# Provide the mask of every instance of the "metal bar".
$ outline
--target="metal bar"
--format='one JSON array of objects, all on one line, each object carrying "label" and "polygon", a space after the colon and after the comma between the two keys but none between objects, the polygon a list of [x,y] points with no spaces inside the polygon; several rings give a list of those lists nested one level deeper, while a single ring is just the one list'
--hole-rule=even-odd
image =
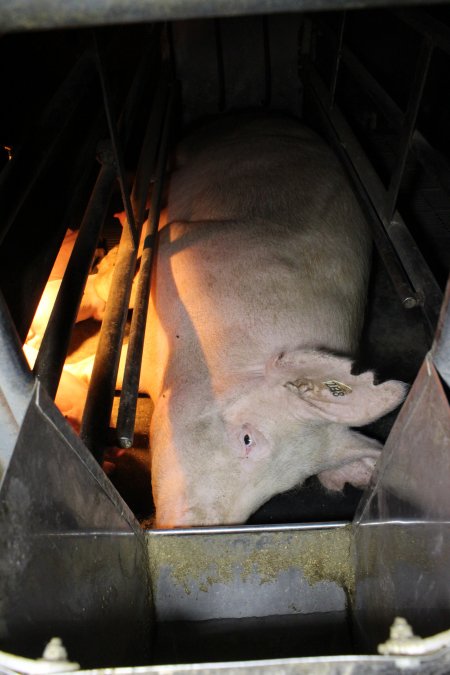
[{"label": "metal bar", "polygon": [[[372,99],[375,104],[387,120],[397,129],[401,129],[403,125],[404,115],[400,108],[359,60],[348,47],[344,46],[342,52],[342,61],[351,73]],[[411,145],[412,151],[417,159],[431,176],[437,181],[442,189],[450,195],[450,166],[445,157],[434,148],[430,144],[416,128],[412,136]]]},{"label": "metal bar", "polygon": [[[73,175],[78,177],[70,196],[70,198],[62,220],[62,237],[68,229],[74,230],[79,229],[88,200],[89,196],[92,191],[95,178],[95,163],[91,164],[85,160],[90,157],[95,157],[99,139],[104,137],[104,116],[103,111],[100,111],[92,126],[84,143],[74,161],[73,170]],[[57,251],[54,252],[56,258]]]},{"label": "metal bar", "polygon": [[143,89],[150,85],[152,91],[151,82],[157,79],[154,74],[157,70],[152,60],[156,54],[155,50],[159,45],[159,26],[151,25],[146,32],[147,33],[142,41],[142,47],[140,59],[128,93],[126,103],[121,114],[118,122],[118,126],[120,138],[124,147],[127,148],[127,142],[135,131],[136,107],[141,105],[140,101]]},{"label": "metal bar", "polygon": [[223,54],[223,48],[220,19],[216,18],[214,21],[214,29],[216,49],[217,68],[219,93],[218,106],[219,111],[224,111],[226,107],[226,97],[225,74]]},{"label": "metal bar", "polygon": [[100,232],[103,225],[113,188],[116,174],[111,149],[103,153],[104,164],[100,171],[90,199],[68,264],[44,335],[34,368],[34,373],[41,382],[51,397],[55,397],[68,348],[73,325],[76,320],[87,277],[91,268]]},{"label": "metal bar", "polygon": [[432,177],[439,183],[440,188],[450,196],[450,165],[447,159],[426,140],[419,131],[415,130],[413,135],[412,144],[412,149],[415,155],[418,160]]},{"label": "metal bar", "polygon": [[[130,2],[130,0],[97,0],[93,2],[85,2],[80,9],[80,0],[67,0],[57,5],[59,11],[55,11],[55,0],[9,0],[0,5],[0,22],[3,32],[26,30],[120,24],[156,21],[168,21],[219,16],[230,16],[255,14],[260,15],[262,11],[261,0],[225,0],[217,0],[213,3],[196,0],[186,0],[182,2],[166,1]],[[346,8],[361,9],[361,0],[265,0],[263,7],[264,13],[296,12],[328,10],[335,11]],[[389,4],[387,0],[371,0],[370,8],[385,7]],[[396,6],[409,5],[412,0],[396,0]],[[442,4],[447,0],[439,0]]]},{"label": "metal bar", "polygon": [[[78,177],[71,192],[69,200],[56,235],[48,244],[48,255],[45,262],[45,270],[40,291],[42,292],[66,233],[68,229],[79,230],[96,178],[96,168],[95,163],[86,162],[86,158],[95,157],[98,140],[104,136],[104,114],[102,110],[93,123],[85,141],[73,163],[73,176]],[[32,318],[30,315],[30,323]]]},{"label": "metal bar", "polygon": [[105,110],[113,149],[116,160],[116,168],[123,202],[127,218],[127,223],[126,227],[130,230],[130,236],[133,246],[137,249],[139,242],[139,235],[136,229],[129,193],[125,185],[125,175],[122,148],[112,111],[112,100],[106,75],[106,70],[103,61],[102,55],[94,31],[93,36],[94,46],[104,103]]},{"label": "metal bar", "polygon": [[0,291],[0,390],[3,400],[8,406],[14,416],[19,422],[23,417],[30,401],[34,380],[27,364],[15,326],[2,293]]},{"label": "metal bar", "polygon": [[380,84],[346,45],[342,48],[342,61],[357,81],[365,90],[372,99],[387,120],[397,128],[401,128],[403,124],[404,115],[399,107]]},{"label": "metal bar", "polygon": [[59,143],[77,109],[73,102],[77,100],[88,85],[95,72],[92,66],[92,58],[89,52],[85,52],[75,65],[44,110],[40,119],[25,139],[20,147],[16,149],[12,160],[8,162],[0,177],[0,211],[2,215],[0,237],[0,243],[2,242],[22,206],[43,170],[52,160],[59,148]]},{"label": "metal bar", "polygon": [[[102,458],[102,447],[109,424],[120,357],[120,351],[128,310],[132,284],[136,264],[137,250],[132,241],[130,231],[127,227],[122,234],[109,296],[113,301],[107,302],[105,314],[102,325],[83,417],[80,435],[82,439],[91,450],[96,458],[100,462]],[[158,109],[161,100],[155,98],[154,105],[151,118],[155,121],[155,129],[154,136],[146,134],[148,138],[158,137],[163,111]],[[143,153],[148,150],[144,148]]]},{"label": "metal bar", "polygon": [[33,395],[34,381],[21,348],[21,343],[7,305],[0,291],[0,427],[1,431],[0,438],[0,488],[1,486],[14,450],[21,427]]},{"label": "metal bar", "polygon": [[391,179],[387,195],[386,210],[386,218],[392,219],[394,213],[409,153],[415,126],[429,69],[431,59],[433,51],[433,44],[426,37],[422,43],[407,110],[404,120],[399,147],[399,155],[396,167]]},{"label": "metal bar", "polygon": [[126,448],[131,447],[133,443],[135,419],[144,340],[150,294],[150,284],[155,240],[159,221],[164,180],[167,162],[171,118],[174,96],[174,91],[172,87],[167,104],[159,151],[156,172],[156,179],[153,189],[151,207],[145,234],[145,241],[141,259],[141,264],[131,325],[117,424],[117,434],[119,445]]},{"label": "metal bar", "polygon": [[132,240],[129,228],[124,228],[121,238],[109,294],[109,298],[114,301],[107,302],[103,320],[82,421],[80,436],[84,442],[91,450],[95,458],[100,462],[102,458],[101,444],[104,443],[109,423],[120,355],[120,351],[127,315],[137,251]]},{"label": "metal bar", "polygon": [[[402,267],[392,244],[388,238],[377,212],[368,196],[367,182],[364,186],[360,177],[362,168],[366,178],[369,174],[368,168],[365,164],[361,167],[361,161],[357,170],[349,158],[356,155],[360,159],[362,151],[358,152],[356,145],[349,145],[349,130],[343,128],[344,120],[339,118],[339,113],[336,107],[327,113],[328,92],[315,71],[309,65],[308,74],[312,91],[315,95],[317,107],[327,128],[332,144],[349,172],[353,181],[357,188],[357,192],[362,200],[362,204],[370,222],[375,243],[383,260],[392,282],[403,305],[407,308],[417,306],[419,300]],[[347,151],[343,148],[341,139],[344,135],[346,139],[345,144]]]},{"label": "metal bar", "polygon": [[400,19],[420,34],[427,38],[438,48],[450,55],[450,27],[432,16],[428,13],[420,9],[414,9],[409,8],[405,9],[397,9],[393,10],[394,14]]},{"label": "metal bar", "polygon": [[266,107],[270,106],[272,95],[272,84],[271,61],[270,36],[269,25],[267,16],[263,16],[262,19],[263,39],[264,59],[265,85],[265,97],[263,105]]},{"label": "metal bar", "polygon": [[339,33],[337,41],[336,49],[336,53],[333,74],[332,82],[330,90],[330,108],[334,106],[339,70],[342,54],[343,38],[344,34],[346,17],[346,13],[343,11],[341,18],[339,29]]},{"label": "metal bar", "polygon": [[157,87],[153,106],[150,115],[142,146],[141,155],[136,172],[136,176],[131,196],[131,200],[137,225],[140,231],[144,221],[149,186],[155,166],[155,162],[160,141],[159,131],[162,123],[162,111],[164,111],[167,97],[167,86],[165,83],[164,76],[162,76]]},{"label": "metal bar", "polygon": [[167,42],[169,55],[169,59],[171,78],[172,81],[176,81],[177,77],[176,52],[175,49],[172,24],[169,22],[165,24],[165,34]]},{"label": "metal bar", "polygon": [[375,239],[397,292],[405,307],[409,308],[420,304],[429,332],[433,335],[436,325],[442,300],[442,293],[422,255],[399,214],[395,212],[393,221],[386,220],[384,213],[386,191],[347,123],[336,106],[330,112],[327,108],[328,92],[321,79],[312,65],[305,62],[305,72],[312,92],[317,102],[317,109],[321,112],[335,149],[346,165],[355,183],[359,196],[376,217],[372,222]]},{"label": "metal bar", "polygon": [[[42,383],[51,397],[55,397],[59,381],[66,356],[72,330],[78,311],[87,277],[91,268],[99,235],[105,218],[116,176],[116,169],[109,140],[100,150],[100,157],[104,166],[99,173],[85,212],[78,236],[44,335],[34,369],[34,373]],[[125,119],[136,105],[136,77],[135,77],[127,98],[121,118]],[[90,136],[98,135],[99,124],[94,124]],[[136,72],[140,79],[143,67],[141,62]],[[125,129],[125,141],[131,132],[130,126]]]},{"label": "metal bar", "polygon": [[450,388],[450,277],[447,286],[446,293],[442,307],[432,351],[432,357],[439,374]]},{"label": "metal bar", "polygon": [[181,539],[193,535],[200,537],[204,535],[230,535],[265,534],[290,533],[333,530],[342,529],[351,527],[351,523],[347,521],[338,521],[334,522],[306,523],[299,524],[255,525],[237,525],[207,526],[187,528],[165,529],[150,529],[145,531],[145,535],[150,539],[155,539],[177,537]]},{"label": "metal bar", "polygon": [[[70,194],[70,199],[53,238],[48,242],[46,259],[42,261],[42,268],[39,282],[35,286],[35,297],[37,302],[44,289],[60,248],[68,229],[79,230],[86,207],[96,179],[96,167],[94,162],[86,162],[86,158],[95,158],[95,152],[98,141],[102,136],[102,125],[104,125],[104,116],[102,112],[94,122],[82,147],[74,160],[72,175],[78,177]],[[24,326],[23,339],[27,335],[33,316],[33,308],[30,308],[28,325]]]}]

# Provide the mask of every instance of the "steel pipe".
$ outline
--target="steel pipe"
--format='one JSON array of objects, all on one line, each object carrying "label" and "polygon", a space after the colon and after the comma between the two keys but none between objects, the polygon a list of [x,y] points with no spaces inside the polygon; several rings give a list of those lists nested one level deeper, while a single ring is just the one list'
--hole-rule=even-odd
[{"label": "steel pipe", "polygon": [[417,305],[421,307],[429,332],[433,335],[436,325],[442,300],[442,293],[428,266],[399,214],[395,212],[393,220],[385,220],[386,191],[349,127],[336,106],[331,110],[327,109],[328,92],[317,72],[311,64],[305,62],[305,72],[310,89],[314,96],[318,110],[324,121],[334,148],[343,161],[352,178],[360,198],[370,218],[375,241],[399,297],[406,308],[411,308]]},{"label": "steel pipe", "polygon": [[449,279],[446,292],[437,329],[432,351],[432,357],[439,374],[450,388],[450,277]]},{"label": "steel pipe", "polygon": [[[109,424],[120,358],[120,354],[137,257],[137,249],[134,245],[130,230],[125,228],[122,234],[109,296],[113,301],[107,302],[105,314],[102,325],[80,432],[81,438],[91,450],[98,461],[102,460],[103,453],[102,448]],[[150,119],[153,131],[147,129],[146,138],[141,154],[140,168],[132,195],[134,213],[139,214],[143,207],[135,202],[138,195],[147,195],[142,186],[142,173],[144,172],[149,182],[154,163],[163,113],[161,107],[161,96],[156,96]],[[140,215],[137,220],[140,227]],[[147,160],[141,159],[148,155]],[[153,160],[149,161],[153,154]]]},{"label": "steel pipe", "polygon": [[[386,7],[390,5],[390,0],[301,0],[226,0],[151,0],[137,2],[133,0],[67,0],[63,3],[58,0],[9,0],[0,6],[0,24],[4,32],[24,30],[85,27],[90,26],[187,19],[211,17],[219,17],[286,12],[296,12],[351,9]],[[396,6],[409,5],[411,0],[397,0]]]},{"label": "steel pipe", "polygon": [[117,434],[119,445],[126,448],[131,447],[133,443],[136,409],[145,333],[150,292],[151,275],[155,240],[158,227],[167,161],[170,125],[174,96],[174,91],[172,87],[169,95],[161,138],[156,171],[156,180],[153,187],[151,206],[145,234],[145,238],[131,326],[117,424]]},{"label": "steel pipe", "polygon": [[2,220],[0,232],[0,243],[2,242],[18,213],[43,170],[52,159],[58,150],[60,142],[71,121],[76,109],[72,102],[78,99],[86,88],[95,73],[90,53],[86,51],[73,67],[68,76],[61,85],[43,112],[41,117],[19,148],[15,151],[13,159],[7,164],[0,177],[0,211],[2,215]]},{"label": "steel pipe", "polygon": [[116,174],[111,150],[108,150],[102,154],[104,163],[99,173],[90,199],[70,258],[41,344],[34,368],[34,373],[41,382],[51,397],[55,397],[70,341],[71,332],[77,316],[87,278],[91,268],[98,240],[110,201]]},{"label": "steel pipe", "polygon": [[100,80],[106,116],[113,150],[116,162],[116,169],[123,203],[127,218],[125,227],[129,229],[130,238],[135,249],[137,249],[139,241],[139,236],[137,231],[129,194],[125,184],[125,177],[122,147],[112,109],[113,103],[107,79],[103,57],[94,32],[93,37],[94,49],[97,62],[97,67]]},{"label": "steel pipe", "polygon": [[411,90],[406,114],[404,118],[399,146],[399,153],[396,166],[390,182],[387,197],[385,218],[391,220],[394,214],[410,148],[425,85],[427,78],[430,63],[433,51],[433,44],[426,37],[422,44]]},{"label": "steel pipe", "polygon": [[[369,96],[383,116],[396,130],[400,131],[404,124],[405,116],[402,110],[364,65],[354,54],[347,45],[343,45],[341,59],[348,71]],[[439,184],[444,191],[450,194],[450,165],[447,159],[427,141],[418,130],[414,128],[410,141],[411,149],[415,157],[425,169]],[[315,19],[314,23],[318,25],[334,43],[338,44],[338,37],[328,25],[323,21]],[[396,13],[403,19],[407,12],[400,11]]]}]

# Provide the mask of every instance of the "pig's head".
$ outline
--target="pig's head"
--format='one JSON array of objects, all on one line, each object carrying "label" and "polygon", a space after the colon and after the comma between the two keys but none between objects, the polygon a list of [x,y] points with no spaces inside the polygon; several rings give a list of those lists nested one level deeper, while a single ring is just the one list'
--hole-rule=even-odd
[{"label": "pig's head", "polygon": [[279,355],[257,373],[242,379],[202,407],[198,405],[199,397],[189,397],[190,386],[160,399],[156,407],[152,428],[152,475],[157,527],[168,527],[241,523],[272,496],[302,484],[305,479],[316,474],[328,489],[341,490],[346,482],[361,487],[368,485],[381,448],[379,443],[350,429],[373,421],[398,406],[404,398],[406,386],[397,380],[374,385],[372,372],[351,375],[351,360],[316,351],[297,350]]}]

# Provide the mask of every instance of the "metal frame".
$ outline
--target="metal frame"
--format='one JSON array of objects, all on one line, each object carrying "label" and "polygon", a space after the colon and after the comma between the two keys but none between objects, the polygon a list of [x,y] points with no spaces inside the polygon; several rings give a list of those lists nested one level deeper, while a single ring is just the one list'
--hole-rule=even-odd
[{"label": "metal frame", "polygon": [[143,534],[137,522],[80,439],[69,427],[40,384],[36,381],[1,488],[0,499],[0,584],[1,606],[0,639],[3,650],[35,658],[40,655],[49,638],[63,633],[66,646],[72,654],[78,653],[84,667],[107,666],[111,663],[144,663],[150,660],[150,638],[153,619],[151,593],[148,585],[147,556]]},{"label": "metal frame", "polygon": [[[121,239],[111,289],[112,302],[108,303],[102,327],[82,422],[81,437],[100,462],[108,431],[115,388],[120,354],[132,285],[136,267],[139,239],[155,165],[162,122],[166,116],[165,146],[160,149],[159,177],[154,192],[151,223],[154,232],[157,228],[167,153],[170,111],[165,112],[168,103],[166,93],[169,74],[164,75],[158,86],[141,153],[141,159],[131,195],[126,184],[122,144],[125,148],[133,130],[128,121],[133,118],[140,103],[139,85],[148,66],[149,48],[145,49],[141,65],[137,69],[119,123],[121,131],[116,122],[105,63],[106,49],[93,33],[92,38],[94,59],[87,53],[74,68],[67,82],[62,85],[42,124],[66,103],[68,95],[73,93],[73,79],[81,87],[86,71],[91,79],[95,74],[94,63],[97,69],[110,136],[110,141],[99,144],[99,158],[102,164],[82,221],[77,239],[70,259],[35,363],[34,374],[52,398],[55,397],[86,280],[92,265],[94,254],[109,204],[115,181],[118,178],[127,220]],[[122,433],[132,437],[138,383],[146,313],[146,309],[139,320],[140,357],[132,346],[128,363],[134,358],[135,377],[129,404],[134,405],[134,412],[128,411],[128,431]],[[151,271],[151,257],[147,253],[153,235],[149,232],[144,254],[145,272],[141,271],[141,295]],[[16,166],[22,167],[19,154],[4,175],[10,182],[17,174]],[[9,209],[4,229],[9,228],[22,202]],[[130,396],[129,367],[122,397]],[[24,191],[25,200],[36,178],[34,174]],[[51,159],[51,155],[44,153],[40,168]],[[132,331],[132,343],[136,341],[136,327]],[[50,149],[57,146],[58,137],[50,144]],[[4,194],[8,194],[8,184],[4,184]],[[93,133],[98,132],[98,126],[94,124]],[[153,39],[158,39],[158,33],[154,31]],[[123,426],[123,406],[120,420]],[[135,311],[135,324],[139,319]]]},{"label": "metal frame", "polygon": [[[450,175],[450,165],[415,128],[433,52],[439,48],[450,54],[450,30],[422,11],[402,10],[394,14],[417,32],[421,44],[406,112],[402,112],[381,85],[346,45],[342,28],[333,34],[319,17],[317,23],[335,47],[334,69],[328,91],[310,59],[304,58],[308,89],[335,148],[350,173],[373,227],[374,240],[405,308],[420,305],[433,344],[385,444],[373,485],[360,504],[354,522],[355,591],[353,601],[356,635],[364,651],[377,649],[395,615],[405,617],[419,633],[426,634],[448,629],[450,607],[448,530],[450,509],[449,494],[450,412],[448,395],[441,381],[449,382],[450,345],[449,336],[450,308],[450,282],[443,302],[443,295],[396,208],[400,188],[410,151],[449,193],[446,177]],[[386,190],[382,184],[335,103],[335,95],[341,63],[399,133],[398,156]]]},{"label": "metal frame", "polygon": [[[172,86],[168,96],[161,133],[154,185],[148,223],[144,233],[144,243],[132,320],[121,394],[117,423],[117,436],[120,446],[128,448],[132,446],[133,442],[138,392],[148,308],[150,296],[150,288],[153,256],[160,215],[163,189],[166,173],[173,102],[176,95]],[[147,158],[148,152],[144,142],[143,156]]]},{"label": "metal frame", "polygon": [[[55,11],[54,0],[41,0],[38,5],[32,0],[2,0],[0,7],[0,23],[3,31],[75,27],[156,21],[170,21],[193,18],[248,15],[268,13],[352,9],[384,7],[390,4],[389,0],[374,0],[362,3],[357,0],[292,0],[242,0],[237,7],[235,0],[204,0],[200,2],[193,0],[149,0],[145,2],[137,3],[132,0],[86,0],[81,3],[77,0],[68,0]],[[409,0],[402,0],[395,5],[410,4]]]},{"label": "metal frame", "polygon": [[[121,117],[122,139],[113,116],[105,66],[99,54],[97,61],[115,152],[103,144],[105,162],[98,175],[39,354],[34,379],[26,363],[19,338],[5,302],[0,294],[0,373],[2,432],[0,448],[0,586],[1,604],[0,637],[2,648],[35,657],[39,654],[49,635],[65,632],[68,650],[81,650],[83,666],[109,665],[111,659],[117,663],[149,662],[153,619],[151,591],[148,582],[147,551],[140,526],[86,446],[70,427],[53,403],[71,332],[115,180],[119,172],[125,203],[133,203],[134,211],[142,225],[158,141],[163,108],[154,106],[140,170],[131,201],[125,185],[121,143],[126,143],[133,128],[129,123],[139,105],[143,71],[149,70],[150,52],[146,49]],[[138,233],[124,229],[126,273],[131,288],[137,251]],[[92,59],[84,57],[75,70],[90,63],[89,77],[95,77]],[[130,298],[124,294],[119,311],[126,315]],[[95,412],[109,421],[110,411],[100,405]],[[11,164],[6,176],[15,175],[16,158]],[[99,130],[96,119],[92,133]],[[11,226],[14,212],[6,223]],[[86,180],[82,174],[80,185]]]},{"label": "metal frame", "polygon": [[[136,263],[137,243],[144,216],[146,196],[158,149],[159,130],[163,129],[146,244],[137,303],[146,308],[154,238],[159,214],[173,93],[167,102],[165,81],[161,82],[149,124],[137,178],[130,196],[125,185],[120,134],[111,108],[106,71],[99,53],[98,62],[117,168],[100,169],[100,198],[94,217],[88,210],[81,238],[69,274],[92,255],[113,178],[117,170],[130,226],[123,235],[112,293],[121,292],[121,301],[108,309],[83,425],[83,442],[72,433],[39,383],[34,382],[21,356],[20,345],[4,308],[1,312],[0,338],[5,356],[0,372],[5,400],[10,396],[14,431],[6,444],[7,469],[0,502],[3,544],[0,565],[4,571],[2,593],[10,616],[8,628],[21,630],[22,614],[16,613],[17,599],[23,597],[23,568],[13,567],[19,559],[36,575],[44,571],[58,579],[58,569],[70,569],[78,551],[88,549],[78,568],[88,609],[89,638],[88,650],[97,665],[107,665],[113,643],[116,660],[129,660],[129,647],[121,634],[132,613],[138,629],[142,614],[151,613],[147,592],[147,560],[139,527],[85,447],[92,447],[95,457],[101,461],[101,443],[108,426],[124,323]],[[327,92],[310,63],[305,70],[317,104],[336,147],[358,187],[363,206],[373,222],[375,239],[405,307],[422,304],[430,335],[434,329],[442,295],[395,208],[409,147],[444,179],[450,169],[414,128],[432,50],[442,46],[442,31],[434,45],[427,33],[407,114],[404,118],[383,90],[345,46],[345,17],[341,18],[331,90]],[[347,65],[403,130],[397,167],[388,192],[382,188],[334,103],[341,63]],[[369,543],[378,553],[385,541],[382,527],[395,524],[397,502],[386,512],[387,524],[371,508],[388,503],[390,485],[382,469],[376,489],[362,506],[356,524],[355,552],[358,558],[356,610],[369,607],[374,594],[383,602],[381,579],[392,579],[393,558],[370,555]],[[416,414],[427,415],[424,392],[439,403],[438,422],[444,420],[446,397],[435,368],[449,383],[449,289],[440,320],[431,360],[427,361],[388,446],[386,465],[395,466],[399,459],[397,440]],[[320,672],[327,667],[353,672],[396,672],[392,659],[381,657],[342,657],[334,659],[301,659],[220,666],[220,671]],[[129,366],[142,351],[146,312],[137,312],[132,328],[131,353],[119,416],[118,432],[125,446],[130,445],[139,365]],[[77,606],[78,590],[75,586],[68,600],[64,594],[66,578],[62,578],[56,607],[49,604],[50,624],[42,626],[43,593],[36,597],[28,617],[32,640],[40,639],[61,620],[85,620],[84,607]],[[179,540],[234,537],[239,546],[242,538],[266,534],[270,528],[243,527],[147,534],[149,547],[164,541],[179,551]],[[56,353],[48,336],[36,370],[53,394],[64,356],[63,349],[47,374],[42,365]],[[430,673],[448,661],[448,655],[421,661],[397,659],[397,666]],[[219,106],[225,106],[225,86],[220,54],[220,23],[216,23],[217,64],[220,84]],[[422,507],[420,525],[438,519],[436,541],[445,534],[444,524],[430,512],[429,501]],[[64,322],[63,334],[70,331],[87,268],[80,271],[71,319]],[[265,34],[266,104],[270,102],[270,45]],[[144,661],[148,644],[137,634],[135,660]],[[216,668],[206,666],[170,666],[171,671],[209,672]],[[405,597],[399,593],[392,600],[389,611],[403,610]],[[98,607],[109,633],[97,636]],[[7,505],[21,499],[20,512],[10,519]],[[343,528],[342,524],[302,527],[306,531]],[[71,478],[70,486],[60,486],[61,466]],[[52,318],[48,335],[59,333],[57,318]],[[417,527],[417,511],[407,514],[411,527]],[[361,616],[361,631],[371,627],[371,620]],[[40,448],[27,466],[29,447]],[[50,488],[43,498],[41,484],[44,476]],[[441,459],[441,447],[426,440]],[[71,640],[82,640],[74,624]],[[289,537],[292,527],[275,529]],[[89,549],[89,536],[95,540],[95,552]],[[140,672],[165,672],[156,666]],[[414,497],[408,484],[406,504]],[[110,599],[116,592],[121,598],[117,604]],[[38,544],[35,549],[29,544],[33,535]],[[104,566],[110,571],[105,585]],[[71,21],[60,12],[59,20]],[[422,566],[414,579],[419,583]],[[35,551],[43,555],[36,563]],[[111,606],[116,611],[111,622]],[[252,11],[245,5],[239,11]],[[70,13],[70,2],[63,8]],[[128,584],[123,585],[124,570]],[[11,17],[15,4],[10,2]],[[382,638],[386,637],[385,619]],[[117,612],[125,606],[129,612]]]},{"label": "metal frame", "polygon": [[91,79],[95,77],[91,52],[86,50],[51,99],[39,119],[24,139],[21,146],[14,153],[14,161],[9,163],[7,167],[2,173],[0,183],[0,211],[2,215],[2,222],[0,230],[0,243],[2,242],[24,202],[27,198],[40,175],[52,160],[60,142],[70,122],[75,109],[72,102],[78,98]]},{"label": "metal frame", "polygon": [[[105,314],[102,325],[83,416],[80,435],[85,444],[90,448],[99,461],[101,461],[112,408],[125,326],[129,305],[132,285],[136,267],[139,240],[142,226],[142,219],[156,157],[156,139],[159,139],[166,101],[164,96],[156,96],[153,103],[158,105],[150,118],[151,130],[147,131],[141,154],[140,172],[136,179],[131,197],[125,197],[125,206],[128,202],[127,219],[133,214],[122,234],[109,296],[115,301],[107,303]],[[116,138],[116,162],[119,167],[119,175],[124,175],[119,139],[114,129],[113,117],[110,112],[108,116],[112,138]],[[107,110],[110,106],[107,86],[103,86],[104,102]],[[122,179],[122,196],[127,193]],[[103,71],[102,81],[106,83],[106,75]],[[162,83],[163,89],[168,84]]]},{"label": "metal frame", "polygon": [[[431,338],[436,328],[443,297],[442,292],[396,208],[407,159],[412,147],[427,169],[432,167],[443,183],[450,172],[450,165],[433,149],[415,128],[432,54],[435,48],[442,48],[444,38],[450,32],[441,25],[440,38],[435,41],[429,31],[422,36],[422,45],[407,110],[404,116],[388,94],[345,43],[345,16],[343,14],[338,34],[334,33],[320,18],[311,21],[325,32],[335,46],[334,71],[331,78],[332,84],[328,90],[309,56],[303,55],[303,71],[306,77],[307,88],[326,127],[331,142],[350,174],[372,226],[375,242],[398,294],[405,308],[421,307]],[[400,129],[400,145],[396,166],[386,191],[348,124],[335,104],[335,96],[341,63],[345,63],[351,73],[380,109]],[[401,19],[406,15],[417,26],[413,11],[397,13]],[[433,21],[433,26],[439,22]]]}]

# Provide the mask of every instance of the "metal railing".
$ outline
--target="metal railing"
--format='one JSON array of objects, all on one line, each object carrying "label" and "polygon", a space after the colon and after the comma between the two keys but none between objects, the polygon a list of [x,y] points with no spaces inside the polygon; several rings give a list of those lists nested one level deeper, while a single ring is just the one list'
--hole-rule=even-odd
[{"label": "metal railing", "polygon": [[[445,191],[449,193],[450,164],[424,137],[417,128],[417,120],[429,71],[431,59],[435,48],[450,52],[450,30],[425,12],[413,10],[398,10],[394,14],[419,32],[420,47],[406,112],[402,111],[383,86],[354,53],[345,41],[346,16],[344,12],[334,30],[320,15],[311,15],[308,39],[310,44],[315,31],[320,30],[325,34],[329,45],[333,45],[333,70],[328,87],[321,76],[310,48],[303,49],[302,72],[307,90],[326,129],[330,140],[349,173],[372,227],[374,240],[402,304],[406,308],[420,307],[430,336],[434,335],[443,298],[442,291],[398,210],[398,198],[410,152],[436,178]],[[377,109],[398,132],[399,144],[396,161],[386,190],[354,133],[336,103],[336,91],[339,87],[339,76],[343,63],[350,76],[373,102]]]}]

